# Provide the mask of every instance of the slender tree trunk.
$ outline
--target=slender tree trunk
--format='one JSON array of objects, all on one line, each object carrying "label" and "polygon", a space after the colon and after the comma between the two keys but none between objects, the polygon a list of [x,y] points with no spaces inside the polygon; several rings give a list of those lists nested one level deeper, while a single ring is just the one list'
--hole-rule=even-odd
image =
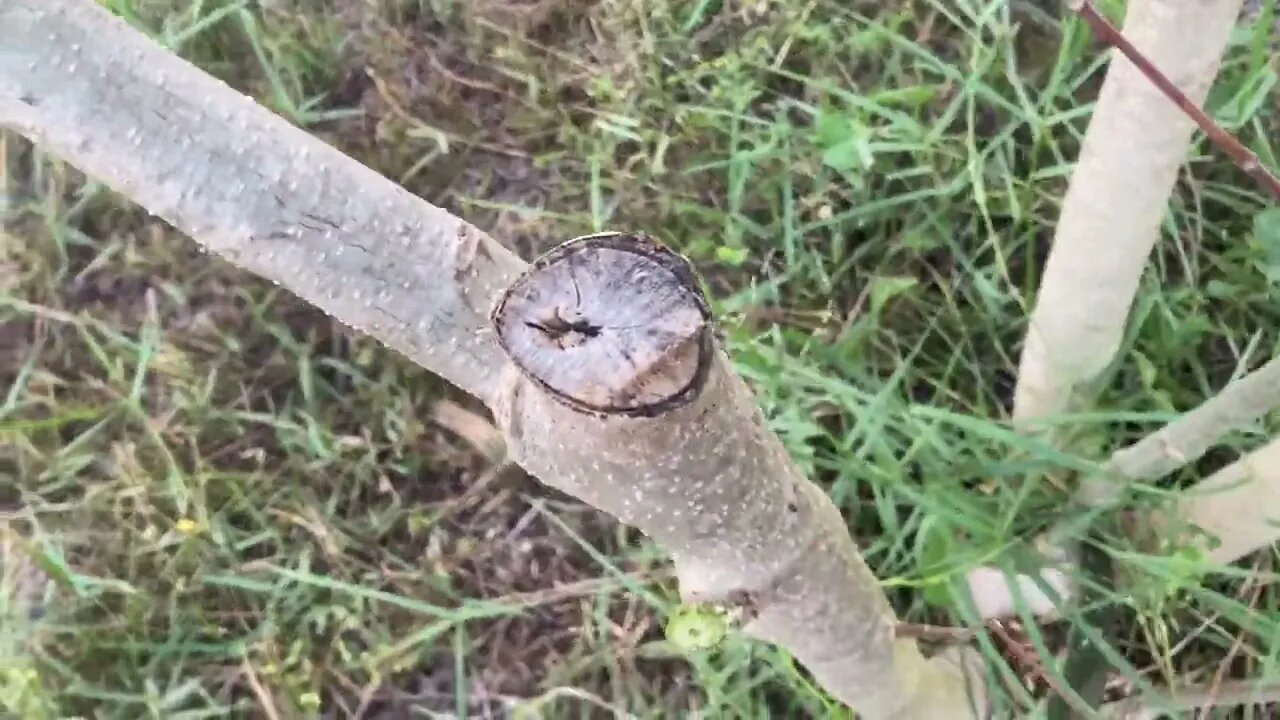
[{"label": "slender tree trunk", "polygon": [[[1024,342],[1014,403],[1014,421],[1026,426],[1082,407],[1091,400],[1095,382],[1115,357],[1144,270],[1167,213],[1168,202],[1196,124],[1121,53],[1114,51],[1071,178]],[[1129,0],[1123,31],[1127,39],[1196,104],[1202,105],[1216,76],[1244,0]],[[1163,452],[1168,429],[1131,451],[1118,453],[1097,478],[1085,478],[1078,499],[1096,507],[1115,499],[1125,483],[1157,477],[1179,465],[1177,455]],[[1211,411],[1197,415],[1194,423],[1172,423],[1173,440],[1190,444],[1187,453],[1203,453],[1224,429],[1217,421],[1248,421],[1257,406],[1247,394],[1235,393],[1231,402],[1212,402]],[[1014,605],[1008,581],[1000,574],[982,567],[969,575],[970,592],[990,614],[1004,614]],[[1046,568],[1043,579],[1069,595],[1076,591],[1066,572]],[[1072,564],[1074,551],[1062,528],[1056,528],[1050,538],[1063,546],[1058,553],[1066,566]],[[1039,613],[1051,614],[1056,601],[1038,592],[1031,594]],[[1018,576],[1017,585],[1035,588],[1031,577]]]},{"label": "slender tree trunk", "polygon": [[[1087,402],[1092,383],[1111,362],[1119,346],[1138,284],[1167,212],[1169,198],[1194,129],[1194,123],[1124,57],[1115,50],[1066,194],[1021,356],[1014,411],[1015,420],[1027,422],[1047,418]],[[1202,104],[1215,77],[1244,0],[1130,0],[1124,24],[1125,35],[1197,105]]]},{"label": "slender tree trunk", "polygon": [[853,543],[838,510],[818,487],[803,477],[764,422],[752,396],[714,339],[704,301],[683,260],[641,236],[601,236],[566,245],[529,267],[479,230],[413,196],[162,49],[89,0],[0,0],[0,127],[13,128],[161,217],[225,259],[285,287],[343,322],[361,329],[490,405],[513,457],[534,475],[639,528],[673,554],[684,597],[714,604],[741,619],[745,633],[788,649],[830,692],[868,718],[972,718],[966,698],[986,704],[979,673],[960,669],[948,659],[925,660],[912,641],[894,639],[894,614]]},{"label": "slender tree trunk", "polygon": [[1188,524],[1206,534],[1204,540],[1197,543],[1204,551],[1208,561],[1224,564],[1235,562],[1249,554],[1266,547],[1280,539],[1280,437],[1185,491],[1179,498],[1174,513],[1177,521]]}]

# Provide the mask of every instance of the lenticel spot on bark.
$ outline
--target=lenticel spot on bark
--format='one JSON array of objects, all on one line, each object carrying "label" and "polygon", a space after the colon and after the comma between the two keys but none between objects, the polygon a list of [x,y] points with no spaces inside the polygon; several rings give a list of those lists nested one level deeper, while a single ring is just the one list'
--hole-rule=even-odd
[{"label": "lenticel spot on bark", "polygon": [[708,310],[685,260],[643,235],[606,234],[579,239],[562,245],[536,261],[528,272],[509,288],[494,311],[494,322],[502,345],[521,370],[563,400],[590,410],[626,413],[641,411],[683,396],[699,381],[706,358]]}]

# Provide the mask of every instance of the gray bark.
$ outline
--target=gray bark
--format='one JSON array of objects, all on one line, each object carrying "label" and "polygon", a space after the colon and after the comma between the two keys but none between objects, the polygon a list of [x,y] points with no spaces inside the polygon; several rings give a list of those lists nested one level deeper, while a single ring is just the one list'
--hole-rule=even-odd
[{"label": "gray bark", "polygon": [[[747,617],[746,633],[785,646],[826,686],[867,717],[963,717],[963,675],[923,662],[910,641],[894,641],[895,615],[849,538],[844,520],[826,495],[800,474],[713,337],[705,303],[684,261],[642,236],[607,234],[567,243],[515,284],[495,313],[500,334],[514,361],[495,411],[514,459],[540,478],[639,529],[671,552],[685,599],[732,607]],[[570,343],[544,331],[549,318],[568,318],[592,332]]]},{"label": "gray bark", "polygon": [[487,398],[505,355],[493,340],[487,314],[494,298],[521,270],[523,263],[509,251],[467,223],[423,201],[160,47],[88,2],[61,0],[0,1],[0,121],[132,200],[231,262],[277,283],[350,326],[361,329],[476,396]]},{"label": "gray bark", "polygon": [[[913,641],[893,639],[893,613],[830,499],[802,475],[764,423],[753,397],[712,336],[704,301],[681,258],[641,238],[594,238],[559,249],[530,268],[478,229],[424,202],[155,45],[89,0],[0,0],[0,126],[15,129],[174,225],[220,256],[275,282],[479,397],[491,407],[513,458],[544,481],[636,526],[673,554],[684,597],[733,606],[745,619],[744,632],[788,649],[830,692],[868,718],[971,718],[965,697],[985,705],[984,688],[951,657],[925,661]],[[590,275],[576,271],[579,261],[593,268]]]}]

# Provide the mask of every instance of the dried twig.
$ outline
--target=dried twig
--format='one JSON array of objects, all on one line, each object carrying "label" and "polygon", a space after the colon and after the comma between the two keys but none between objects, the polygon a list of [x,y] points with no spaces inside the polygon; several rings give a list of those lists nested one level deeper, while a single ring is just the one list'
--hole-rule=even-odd
[{"label": "dried twig", "polygon": [[1280,682],[1238,681],[1221,684],[1218,688],[1190,687],[1174,691],[1166,690],[1155,696],[1137,695],[1105,705],[1101,716],[1113,720],[1152,720],[1170,712],[1203,710],[1216,707],[1268,704],[1280,702]]},{"label": "dried twig", "polygon": [[[1247,631],[1241,631],[1236,635],[1207,688],[1207,697],[1211,703],[1215,703],[1224,685],[1234,659],[1239,653],[1249,635]],[[1253,564],[1252,573],[1241,588],[1238,597],[1242,596],[1247,592],[1249,596],[1246,605],[1250,612],[1258,612],[1258,602],[1261,592],[1268,583],[1261,580],[1261,573],[1264,565],[1268,560],[1269,556],[1260,554]]]},{"label": "dried twig", "polygon": [[1068,7],[1088,24],[1092,31],[1106,43],[1118,49],[1146,77],[1197,124],[1210,140],[1231,158],[1237,166],[1261,185],[1275,200],[1280,201],[1280,180],[1265,167],[1254,153],[1246,148],[1240,141],[1222,128],[1194,103],[1156,67],[1144,54],[1131,44],[1125,36],[1099,12],[1091,0],[1068,0]]},{"label": "dried twig", "polygon": [[506,445],[501,433],[486,417],[451,400],[439,400],[431,406],[429,416],[434,422],[465,441],[475,450],[493,464],[500,464],[506,461]]},{"label": "dried twig", "polygon": [[246,658],[242,663],[241,669],[247,682],[260,703],[260,709],[268,720],[280,720],[280,714],[277,708],[271,692],[263,685],[249,660]]},{"label": "dried twig", "polygon": [[964,627],[941,626],[898,622],[893,629],[896,638],[909,638],[944,644],[963,644],[971,641],[980,634],[980,630]]}]

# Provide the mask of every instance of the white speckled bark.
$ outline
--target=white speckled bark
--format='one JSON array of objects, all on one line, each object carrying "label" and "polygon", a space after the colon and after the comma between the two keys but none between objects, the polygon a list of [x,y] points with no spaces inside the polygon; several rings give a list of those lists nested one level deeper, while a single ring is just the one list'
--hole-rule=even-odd
[{"label": "white speckled bark", "polygon": [[[1037,421],[1071,409],[1076,396],[1108,366],[1118,349],[1140,278],[1160,231],[1177,174],[1187,152],[1195,124],[1121,54],[1115,49],[1067,192],[1022,351],[1014,412],[1016,421]],[[1196,104],[1202,104],[1215,77],[1244,0],[1131,0],[1124,24],[1124,35]]]},{"label": "white speckled bark", "polygon": [[[692,278],[675,255],[652,262],[649,257],[663,253],[645,239],[590,237],[552,252],[512,288],[516,304],[502,303],[495,313],[499,331],[514,360],[494,408],[514,460],[547,482],[640,529],[672,554],[685,599],[725,603],[748,608],[747,634],[785,646],[823,685],[867,718],[967,718],[965,676],[946,660],[925,661],[912,642],[894,640],[895,616],[876,580],[855,549],[842,516],[821,489],[803,477],[775,435],[768,430],[754,398],[712,336],[705,312]],[[636,376],[647,378],[646,388],[669,388],[667,396],[648,396],[648,406],[629,405],[626,414],[600,411],[601,388],[631,387]],[[596,332],[570,347],[529,330],[529,319],[557,315],[576,319]],[[657,358],[656,362],[596,362],[595,369],[564,372],[579,358]],[[630,260],[614,249],[630,242],[637,252]],[[568,282],[570,266],[590,281]]]},{"label": "white speckled bark", "polygon": [[87,0],[0,0],[0,125],[15,129],[180,229],[211,251],[285,287],[345,323],[365,331],[473,394],[486,398],[504,358],[493,340],[487,317],[493,299],[524,266],[518,258],[472,226],[423,201],[153,43]]},{"label": "white speckled bark", "polygon": [[[0,0],[0,126],[14,129],[166,220],[223,258],[281,285],[484,400],[492,407],[517,460],[542,479],[638,527],[674,554],[683,592],[691,598],[732,598],[755,608],[746,632],[790,650],[832,693],[870,720],[968,718],[965,679],[951,658],[926,661],[912,642],[892,639],[893,614],[829,498],[800,475],[777,439],[765,428],[751,393],[699,325],[678,314],[659,318],[662,333],[698,332],[697,382],[679,404],[635,410],[674,388],[670,379],[646,375],[646,366],[689,359],[683,352],[634,357],[635,377],[596,386],[586,405],[614,403],[605,413],[555,400],[546,382],[535,382],[510,361],[487,314],[527,266],[480,231],[396,186],[154,44],[89,0]],[[566,347],[590,334],[570,315],[545,326]],[[584,377],[610,380],[597,366],[613,355],[581,355],[576,366]],[[648,285],[638,280],[621,294],[638,319]]]},{"label": "white speckled bark", "polygon": [[1226,434],[1255,422],[1280,406],[1280,357],[1223,387],[1219,393],[1142,440],[1114,453],[1105,466],[1101,477],[1084,479],[1078,491],[1077,500],[1091,506],[1104,506],[1113,502],[1129,483],[1156,480],[1198,460]]}]

